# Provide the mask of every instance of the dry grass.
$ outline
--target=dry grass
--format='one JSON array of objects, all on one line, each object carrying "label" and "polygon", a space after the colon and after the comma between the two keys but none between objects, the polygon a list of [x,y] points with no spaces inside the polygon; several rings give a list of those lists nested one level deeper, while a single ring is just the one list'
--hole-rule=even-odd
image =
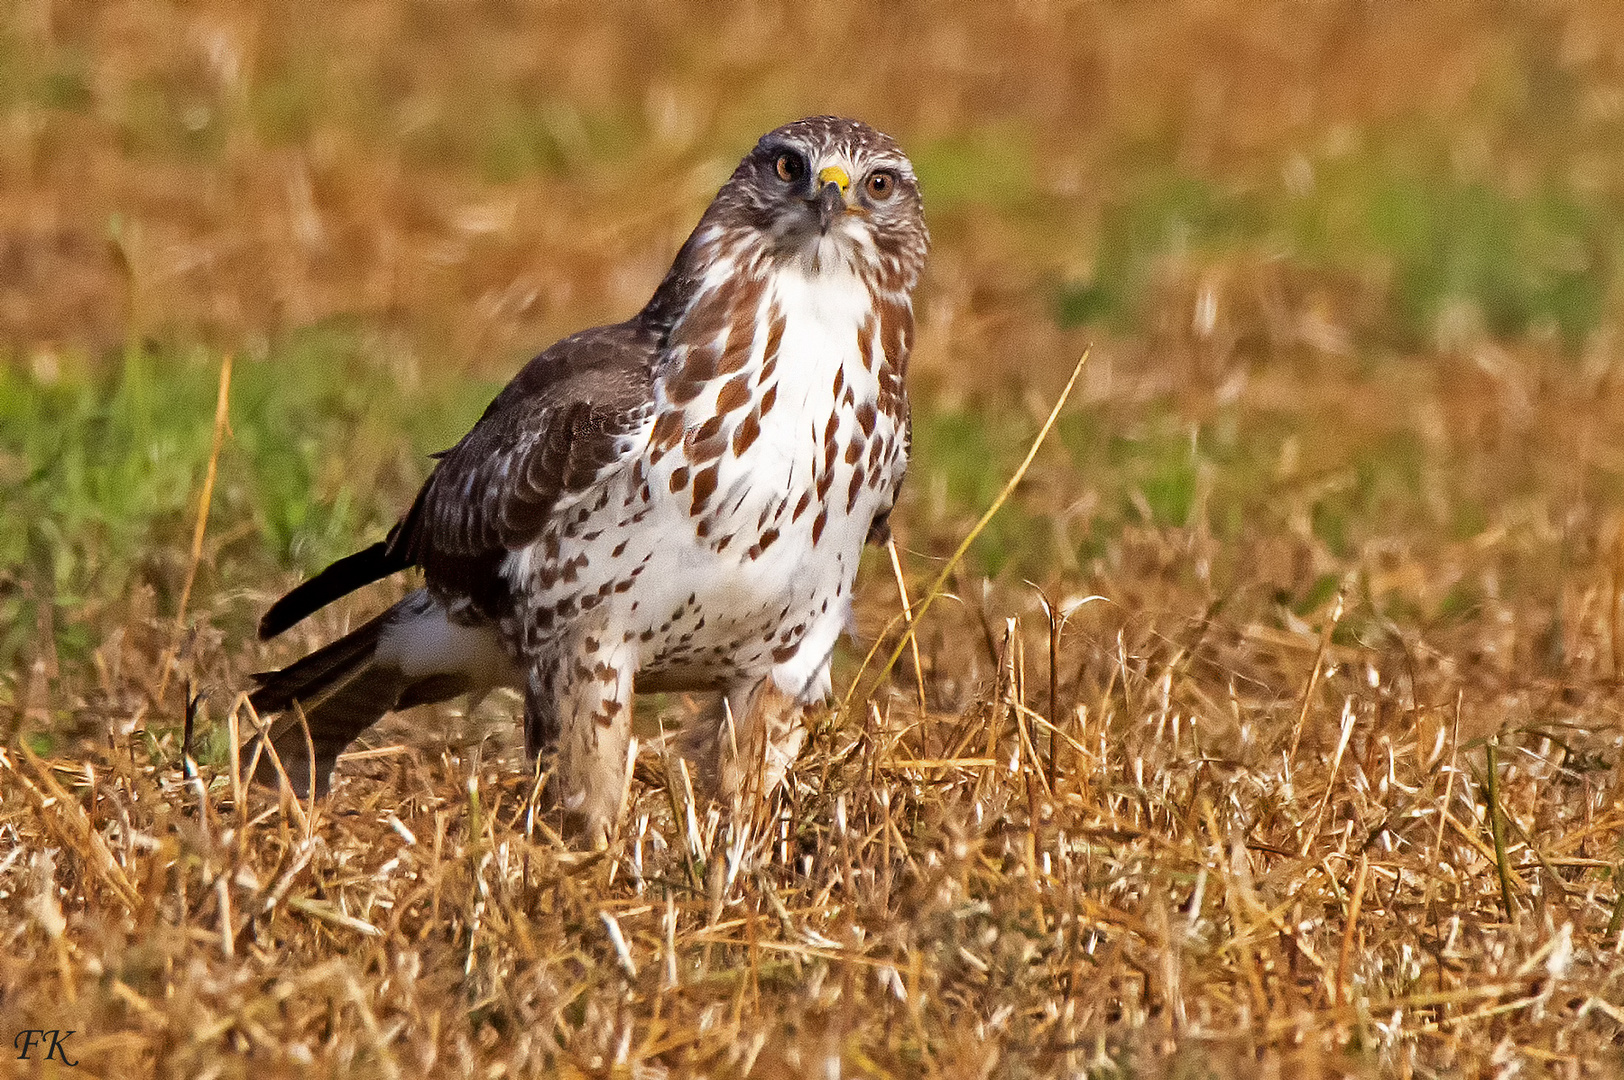
[{"label": "dry grass", "polygon": [[[964,710],[920,716],[906,690],[878,697],[850,719],[828,718],[775,811],[748,826],[700,808],[657,745],[645,750],[624,838],[601,857],[567,853],[527,807],[532,785],[508,739],[436,758],[421,741],[365,754],[336,798],[303,811],[247,796],[215,769],[192,783],[125,744],[75,762],[42,763],[24,747],[4,757],[8,947],[0,976],[15,1027],[77,1028],[80,1066],[106,1076],[340,1072],[347,1074],[826,1075],[837,1060],[853,1075],[1239,1075],[1261,1063],[1273,1075],[1490,1073],[1513,1060],[1571,1075],[1609,1075],[1623,1023],[1617,906],[1618,739],[1577,719],[1604,710],[1609,693],[1528,689],[1495,707],[1412,687],[1403,657],[1218,618],[1122,618],[1114,636],[1074,631],[1063,644],[1065,704],[1051,724],[1041,634],[1003,636],[995,677]],[[1504,863],[1497,861],[1480,737],[1486,713],[1502,722],[1497,803],[1506,823]]]},{"label": "dry grass", "polygon": [[[1210,3],[1074,8],[825,4],[682,16],[639,5],[214,3],[12,4],[0,23],[0,333],[17,395],[145,357],[149,398],[197,413],[192,484],[144,530],[76,547],[52,533],[55,509],[1,537],[1,610],[29,613],[18,671],[0,671],[0,1041],[28,1028],[68,1030],[76,1067],[10,1065],[71,1076],[1407,1076],[1624,1076],[1624,382],[1620,338],[1621,26],[1602,9]],[[291,416],[289,438],[339,438],[330,416],[239,410],[221,445],[214,515],[194,548],[220,355],[237,354],[233,395],[258,394],[297,327],[350,319],[366,365],[407,387],[371,425],[349,417],[342,467],[312,481],[324,498],[362,503],[338,532],[374,529],[421,475],[399,428],[448,392],[442,372],[500,378],[527,348],[638,306],[730,160],[770,122],[823,107],[858,113],[897,133],[921,162],[937,248],[920,300],[918,457],[896,524],[915,605],[1020,458],[1085,342],[1097,343],[1077,393],[1022,485],[921,622],[920,657],[824,716],[782,799],[752,816],[696,807],[660,733],[689,703],[665,698],[645,709],[631,815],[609,852],[572,854],[538,815],[508,702],[394,717],[345,766],[334,798],[298,808],[241,788],[230,752],[246,678],[373,609],[387,585],[265,648],[246,629],[291,570],[246,502],[247,416]],[[1404,245],[1358,247],[1335,223],[1369,202],[1470,220],[1432,261]],[[882,555],[863,577],[858,621],[882,660],[897,647],[897,596]],[[1194,222],[1191,240],[1141,252],[1133,214],[1171,197]],[[0,431],[0,491],[32,498],[53,473]],[[1138,293],[1101,299],[1100,269],[1142,276]],[[1199,178],[1206,193],[1165,195],[1166,175]],[[837,685],[855,685],[857,653],[841,657]],[[287,371],[320,379],[323,353]],[[181,770],[188,725],[198,774]]]}]

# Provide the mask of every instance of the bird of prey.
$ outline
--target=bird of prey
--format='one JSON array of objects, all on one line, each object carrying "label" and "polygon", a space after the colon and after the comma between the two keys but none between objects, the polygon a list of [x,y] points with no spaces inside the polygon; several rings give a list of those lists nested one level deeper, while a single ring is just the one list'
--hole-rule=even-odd
[{"label": "bird of prey", "polygon": [[915,171],[893,139],[856,120],[822,116],[790,123],[764,135],[718,192],[647,305],[631,320],[570,335],[528,362],[461,441],[443,453],[407,514],[377,543],[339,561],[283,597],[262,617],[260,636],[268,639],[353,589],[413,566],[421,568],[425,585],[349,634],[282,670],[262,675],[250,701],[261,715],[282,714],[266,734],[297,790],[327,790],[338,753],[387,712],[507,685],[523,692],[526,750],[553,755],[550,791],[575,836],[599,843],[615,830],[629,783],[632,691],[718,690],[725,707],[691,747],[718,797],[772,791],[800,748],[804,709],[830,693],[830,652],[851,618],[852,587],[864,542],[882,542],[909,456],[911,426],[904,380],[914,326],[911,296],[927,255],[928,238]]}]

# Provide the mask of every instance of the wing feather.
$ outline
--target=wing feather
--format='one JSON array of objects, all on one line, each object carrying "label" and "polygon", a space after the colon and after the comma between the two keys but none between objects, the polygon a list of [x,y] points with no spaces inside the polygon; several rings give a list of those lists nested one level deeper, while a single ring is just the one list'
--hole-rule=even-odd
[{"label": "wing feather", "polygon": [[560,501],[588,489],[619,464],[632,447],[630,439],[653,410],[651,373],[659,342],[655,334],[634,322],[573,335],[537,357],[499,396],[468,435],[441,458],[413,507],[389,544],[423,569],[431,587],[471,597],[483,609],[501,608],[507,584],[500,579],[500,564],[508,554],[539,540]]},{"label": "wing feather", "polygon": [[512,380],[463,439],[442,455],[409,511],[383,541],[344,559],[279,601],[260,628],[262,637],[269,637],[356,588],[408,566],[421,566],[430,587],[454,596],[467,596],[486,615],[497,615],[508,606],[507,585],[499,570],[507,555],[539,539],[560,500],[587,490],[634,449],[631,439],[653,410],[651,372],[659,344],[657,332],[635,320],[566,337],[534,359]]}]

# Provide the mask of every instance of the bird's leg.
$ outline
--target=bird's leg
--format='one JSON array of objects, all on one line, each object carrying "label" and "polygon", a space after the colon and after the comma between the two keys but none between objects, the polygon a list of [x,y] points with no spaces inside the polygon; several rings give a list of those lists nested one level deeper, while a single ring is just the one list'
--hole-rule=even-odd
[{"label": "bird's leg", "polygon": [[770,676],[751,686],[735,687],[724,696],[711,765],[707,772],[714,779],[715,797],[723,806],[732,806],[735,800],[770,797],[797,756],[805,738],[805,706],[781,690]]},{"label": "bird's leg", "polygon": [[533,665],[527,688],[526,715],[527,747],[532,754],[555,749],[554,804],[562,809],[567,837],[590,848],[604,845],[614,833],[624,806],[630,774],[633,671],[632,656],[595,650],[593,637],[584,636],[585,647],[562,657],[553,664]]}]

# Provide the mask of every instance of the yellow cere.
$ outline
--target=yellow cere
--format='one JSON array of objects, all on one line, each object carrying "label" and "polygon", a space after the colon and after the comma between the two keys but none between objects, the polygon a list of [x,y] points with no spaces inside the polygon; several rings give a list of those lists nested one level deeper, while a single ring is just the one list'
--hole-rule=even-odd
[{"label": "yellow cere", "polygon": [[820,170],[818,174],[818,185],[820,189],[828,183],[835,183],[843,194],[850,188],[850,177],[842,167],[835,165],[829,165]]}]

